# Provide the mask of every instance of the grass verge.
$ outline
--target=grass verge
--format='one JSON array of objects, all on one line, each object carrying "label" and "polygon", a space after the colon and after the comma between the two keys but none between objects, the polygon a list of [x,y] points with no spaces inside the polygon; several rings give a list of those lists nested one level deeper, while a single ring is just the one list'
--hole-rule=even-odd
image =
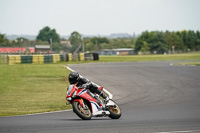
[{"label": "grass verge", "polygon": [[[66,106],[65,101],[66,89],[68,85],[67,80],[67,75],[71,72],[63,67],[68,63],[73,64],[83,63],[98,62],[127,62],[150,61],[155,61],[178,60],[200,60],[200,52],[195,53],[182,54],[164,55],[143,55],[121,56],[100,56],[100,61],[90,61],[72,62],[53,64],[38,64],[40,65],[32,64],[24,64],[14,65],[0,64],[0,116],[8,116],[29,114],[54,111],[70,109],[71,105]],[[200,65],[200,62],[184,62],[184,64]]]},{"label": "grass verge", "polygon": [[69,70],[63,68],[65,64],[59,63],[61,64],[42,64],[38,65],[30,64],[24,64],[14,65],[0,64],[0,116],[6,116],[19,115],[36,113],[43,112],[47,112],[61,110],[65,110],[71,108],[71,106],[66,106],[65,103],[66,87],[67,89],[68,84],[66,80]]},{"label": "grass verge", "polygon": [[140,55],[124,56],[100,56],[100,62],[131,62],[148,61],[159,61],[176,60],[200,60],[200,52],[196,52],[196,53],[177,54],[163,55]]},{"label": "grass verge", "polygon": [[176,63],[173,65],[182,65],[195,66],[200,66],[200,62],[182,62],[180,63]]}]

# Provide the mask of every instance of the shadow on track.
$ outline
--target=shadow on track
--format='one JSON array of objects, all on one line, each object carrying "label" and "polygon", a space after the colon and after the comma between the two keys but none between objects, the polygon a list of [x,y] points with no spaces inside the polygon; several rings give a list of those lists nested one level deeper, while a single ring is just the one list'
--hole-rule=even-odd
[{"label": "shadow on track", "polygon": [[104,120],[109,121],[107,120],[112,120],[114,119],[106,118],[108,119],[104,118],[95,118],[88,120],[83,120],[78,118],[76,119],[59,119],[59,121],[85,121],[83,122],[88,121],[95,121]]}]

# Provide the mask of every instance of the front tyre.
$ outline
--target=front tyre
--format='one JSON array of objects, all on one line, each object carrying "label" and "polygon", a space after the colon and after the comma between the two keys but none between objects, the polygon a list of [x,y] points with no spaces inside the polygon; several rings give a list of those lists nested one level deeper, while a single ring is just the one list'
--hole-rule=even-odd
[{"label": "front tyre", "polygon": [[108,110],[110,113],[109,117],[113,119],[119,119],[121,116],[122,115],[120,107],[117,105],[117,103],[112,100],[109,101],[114,103],[114,106],[110,106],[109,105]]},{"label": "front tyre", "polygon": [[81,104],[77,101],[76,101],[72,103],[73,110],[78,116],[84,120],[90,120],[92,116],[91,112],[88,106],[86,105],[88,104],[85,104],[85,108],[81,106]]}]

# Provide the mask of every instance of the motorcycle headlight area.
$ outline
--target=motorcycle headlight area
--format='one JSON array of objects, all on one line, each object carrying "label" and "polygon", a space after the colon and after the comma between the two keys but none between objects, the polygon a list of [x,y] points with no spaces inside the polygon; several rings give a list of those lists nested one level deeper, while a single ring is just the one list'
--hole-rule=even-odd
[{"label": "motorcycle headlight area", "polygon": [[68,97],[67,100],[70,101],[73,99],[70,97]]}]

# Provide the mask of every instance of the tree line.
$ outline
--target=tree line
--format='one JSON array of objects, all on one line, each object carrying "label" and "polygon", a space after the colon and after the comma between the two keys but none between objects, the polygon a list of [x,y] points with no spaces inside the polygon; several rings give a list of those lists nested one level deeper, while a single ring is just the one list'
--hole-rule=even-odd
[{"label": "tree line", "polygon": [[[46,26],[40,30],[35,40],[32,41],[22,37],[18,38],[15,40],[10,41],[7,39],[6,38],[4,34],[0,34],[0,47],[33,47],[36,45],[49,45],[51,42],[50,40],[52,40],[52,49],[55,52],[60,52],[60,51],[73,53],[79,46],[79,45],[84,43],[84,48],[86,52],[89,51],[95,51],[103,49],[122,48],[134,48],[136,38],[122,38],[110,39],[106,37],[89,37],[83,38],[81,34],[80,33],[76,31],[72,32],[68,39],[64,38],[61,38],[59,34],[57,33],[55,29],[51,29],[50,27]],[[81,47],[78,52],[80,52],[82,51]],[[68,43],[61,43],[62,41],[66,42]]]},{"label": "tree line", "polygon": [[[191,51],[200,50],[200,32],[191,30],[187,31],[186,30],[182,31],[172,32],[168,31],[164,32],[160,31],[150,31],[152,32],[147,31],[143,32],[138,38],[115,38],[113,39],[105,37],[90,37],[84,38],[80,33],[76,31],[72,32],[68,39],[64,38],[61,38],[59,34],[57,33],[55,29],[51,29],[50,27],[46,26],[40,30],[35,40],[31,41],[25,38],[18,38],[15,40],[10,41],[6,38],[4,34],[0,34],[0,47],[33,47],[36,45],[48,45],[52,42],[52,48],[54,52],[60,52],[60,51],[73,53],[79,46],[79,45],[84,43],[84,47],[85,51],[97,51],[103,49],[127,48],[133,48],[135,51],[135,53],[150,54],[154,53],[158,54],[169,53],[174,50],[177,52],[184,52]],[[81,47],[78,52],[82,51]]]},{"label": "tree line", "polygon": [[135,50],[136,52],[140,52],[144,54],[153,53],[163,54],[164,53],[171,53],[173,50],[177,52],[182,52],[195,51],[200,50],[200,32],[198,31],[194,32],[196,31],[189,30],[189,31],[184,30],[182,31],[173,32],[165,31],[167,32],[154,31],[150,32],[146,31],[141,34],[142,35],[138,37],[136,42],[135,45]]}]

